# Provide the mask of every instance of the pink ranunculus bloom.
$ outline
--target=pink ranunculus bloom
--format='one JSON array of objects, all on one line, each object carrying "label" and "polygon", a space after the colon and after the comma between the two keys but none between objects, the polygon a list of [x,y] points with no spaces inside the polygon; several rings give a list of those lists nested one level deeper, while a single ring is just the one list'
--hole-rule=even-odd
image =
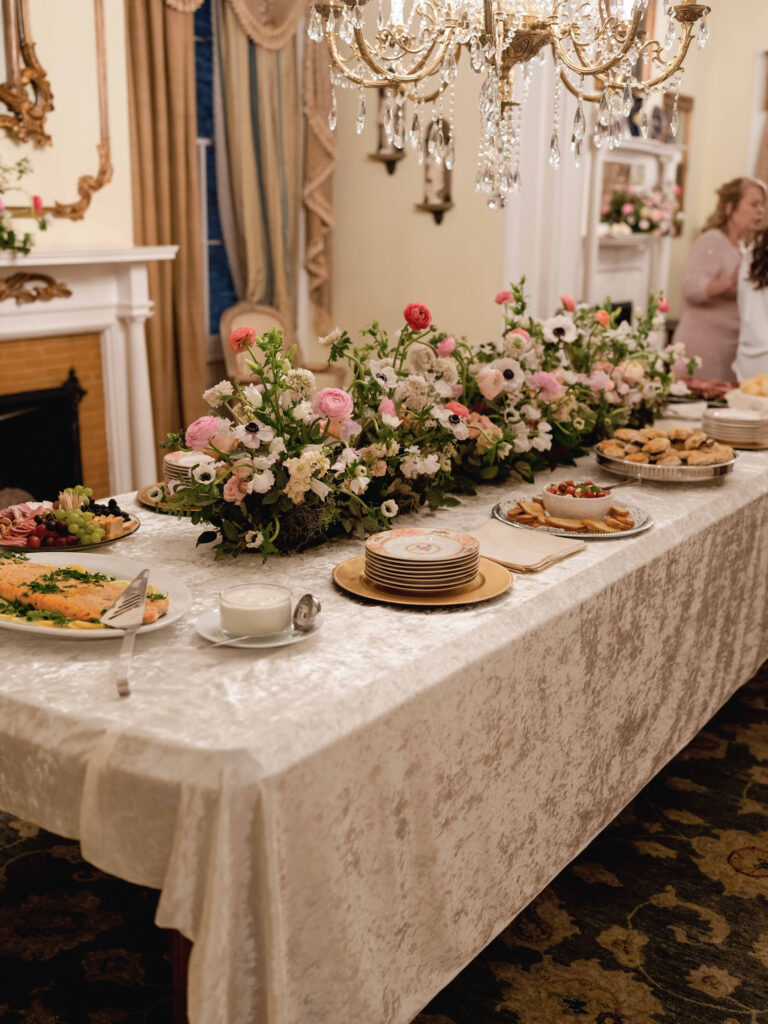
[{"label": "pink ranunculus bloom", "polygon": [[445,408],[459,416],[465,418],[469,416],[469,409],[464,405],[456,401],[453,401],[446,403]]},{"label": "pink ranunculus bloom", "polygon": [[396,416],[396,409],[393,400],[389,398],[384,398],[379,402],[378,413],[382,415]]},{"label": "pink ranunculus bloom", "polygon": [[38,195],[33,195],[32,199],[34,212],[38,213],[42,210],[43,206],[43,202],[42,198]]},{"label": "pink ranunculus bloom", "polygon": [[647,231],[651,227],[651,223],[648,219],[644,218],[638,222],[638,226],[641,231]]},{"label": "pink ranunculus bloom", "polygon": [[531,377],[531,383],[536,387],[541,388],[541,397],[543,401],[548,403],[555,401],[561,397],[566,393],[566,389],[553,374],[545,371],[538,371]]},{"label": "pink ranunculus bloom", "polygon": [[[529,332],[522,328],[518,327],[513,329],[507,333],[507,337],[511,335],[518,335],[526,341],[530,339]],[[566,296],[562,298],[570,298]]]},{"label": "pink ranunculus bloom", "polygon": [[185,442],[188,447],[196,451],[202,451],[221,429],[221,424],[219,418],[214,416],[204,416],[199,418],[187,427],[185,434]]},{"label": "pink ranunculus bloom", "polygon": [[247,488],[245,482],[235,475],[232,475],[226,482],[223,489],[223,497],[225,501],[236,503],[241,502],[245,497],[247,493]]},{"label": "pink ranunculus bloom", "polygon": [[345,421],[351,418],[353,410],[353,401],[350,395],[342,389],[330,387],[322,389],[314,398],[314,409],[319,415],[327,417],[331,420]]},{"label": "pink ranunculus bloom", "polygon": [[595,322],[606,328],[610,325],[610,314],[605,310],[598,310],[594,315]]},{"label": "pink ranunculus bloom", "polygon": [[502,305],[509,303],[513,297],[512,292],[508,290],[502,290],[497,293],[494,300],[497,304]]},{"label": "pink ranunculus bloom", "polygon": [[487,401],[491,401],[497,397],[501,392],[503,388],[504,380],[503,374],[500,370],[490,366],[485,366],[477,373],[476,378],[479,390],[483,396]]},{"label": "pink ranunculus bloom", "polygon": [[560,295],[560,301],[562,305],[567,311],[571,312],[575,312],[575,302],[572,296],[568,294]]},{"label": "pink ranunculus bloom", "polygon": [[437,346],[437,351],[439,356],[444,357],[449,355],[456,349],[456,341],[454,337],[449,336],[439,342]]},{"label": "pink ranunculus bloom", "polygon": [[408,304],[403,312],[404,318],[409,327],[416,331],[425,330],[430,326],[432,319],[430,311],[424,304],[413,302]]},{"label": "pink ranunculus bloom", "polygon": [[631,215],[635,210],[634,204],[630,202],[625,202],[621,208],[621,212],[625,215]]},{"label": "pink ranunculus bloom", "polygon": [[668,300],[665,296],[661,296],[659,300],[658,305],[659,312],[663,313],[667,313],[670,309],[670,305]]},{"label": "pink ranunculus bloom", "polygon": [[679,184],[675,184],[673,188],[674,194],[676,197],[680,197],[682,194],[682,189],[680,185]]},{"label": "pink ranunculus bloom", "polygon": [[228,343],[231,350],[236,354],[245,351],[247,346],[251,345],[255,342],[256,336],[255,330],[251,327],[247,326],[243,326],[232,331],[229,336]]},{"label": "pink ranunculus bloom", "polygon": [[606,215],[610,212],[610,205],[608,204],[603,204],[601,207],[601,215],[605,216]]}]

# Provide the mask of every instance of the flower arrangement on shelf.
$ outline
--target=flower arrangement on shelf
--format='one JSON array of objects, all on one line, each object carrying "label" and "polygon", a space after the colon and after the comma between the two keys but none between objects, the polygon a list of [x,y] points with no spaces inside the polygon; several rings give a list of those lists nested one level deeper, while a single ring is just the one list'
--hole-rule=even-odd
[{"label": "flower arrangement on shelf", "polygon": [[313,373],[293,365],[294,351],[284,353],[280,331],[271,331],[258,340],[251,328],[238,328],[228,339],[234,353],[245,352],[256,382],[244,385],[225,380],[203,393],[212,413],[193,422],[183,434],[170,435],[165,447],[197,451],[209,457],[193,468],[191,482],[155,496],[199,508],[192,520],[210,526],[198,542],[218,542],[217,557],[253,550],[265,555],[297,550],[340,533],[359,535],[387,528],[396,515],[416,509],[458,504],[455,494],[473,493],[477,484],[509,478],[532,480],[535,471],[573,460],[591,442],[620,425],[648,420],[665,399],[674,380],[671,367],[681,354],[677,345],[657,353],[647,343],[663,300],[652,296],[647,314],[633,326],[615,323],[618,313],[577,305],[566,295],[556,316],[542,321],[528,315],[523,281],[495,297],[504,308],[504,329],[499,339],[475,345],[435,329],[428,308],[415,302],[404,309],[405,324],[392,339],[376,322],[366,329],[358,346],[339,328],[320,341],[329,349],[329,365],[344,364],[352,378],[346,388],[317,388]]},{"label": "flower arrangement on shelf", "polygon": [[41,197],[29,193],[17,183],[32,171],[29,159],[25,157],[12,164],[0,163],[0,250],[20,252],[24,254],[30,253],[35,238],[31,232],[18,233],[14,228],[11,214],[6,208],[4,197],[8,192],[19,192],[28,198],[30,211],[35,215],[37,225],[40,230],[46,230],[48,222],[44,216],[37,216],[42,213],[43,203]]},{"label": "flower arrangement on shelf", "polygon": [[683,215],[679,205],[680,186],[674,185],[674,199],[669,199],[659,189],[640,193],[635,186],[630,185],[625,188],[614,191],[609,200],[601,208],[601,222],[603,233],[615,237],[627,236],[633,234],[643,234],[658,237],[665,237],[673,233],[682,223]]}]

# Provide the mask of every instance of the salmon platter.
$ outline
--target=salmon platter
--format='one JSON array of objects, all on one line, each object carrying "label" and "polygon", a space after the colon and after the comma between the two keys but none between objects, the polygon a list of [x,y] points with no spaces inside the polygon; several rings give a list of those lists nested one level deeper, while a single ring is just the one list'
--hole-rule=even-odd
[{"label": "salmon platter", "polygon": [[[73,638],[122,635],[124,630],[107,627],[100,618],[117,600],[142,567],[140,563],[113,557],[52,552],[31,555],[1,551],[0,556],[0,626],[63,635]],[[189,605],[189,594],[185,587],[163,570],[154,570],[147,591],[141,633],[176,620]],[[176,609],[173,590],[181,608]]]}]

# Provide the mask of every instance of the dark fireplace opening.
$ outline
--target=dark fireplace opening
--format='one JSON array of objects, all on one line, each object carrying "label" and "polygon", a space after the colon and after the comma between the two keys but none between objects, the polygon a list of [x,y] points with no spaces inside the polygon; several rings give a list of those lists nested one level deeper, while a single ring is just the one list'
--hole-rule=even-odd
[{"label": "dark fireplace opening", "polygon": [[86,393],[71,368],[67,379],[60,387],[0,396],[0,491],[8,493],[18,491],[37,500],[55,499],[60,490],[82,482],[82,469],[78,406]]}]

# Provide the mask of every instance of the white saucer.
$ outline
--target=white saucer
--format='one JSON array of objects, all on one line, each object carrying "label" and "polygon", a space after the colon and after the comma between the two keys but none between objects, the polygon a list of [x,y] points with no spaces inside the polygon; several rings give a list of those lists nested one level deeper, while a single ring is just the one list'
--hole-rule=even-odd
[{"label": "white saucer", "polygon": [[[317,633],[321,627],[321,621],[319,616],[310,630],[306,631],[297,630],[292,627],[282,632],[264,637],[256,637],[234,640],[225,646],[229,647],[256,649],[279,647],[294,644],[307,639]],[[229,636],[220,626],[220,614],[217,608],[204,613],[195,621],[196,629],[201,636],[214,643],[227,640]]]}]

